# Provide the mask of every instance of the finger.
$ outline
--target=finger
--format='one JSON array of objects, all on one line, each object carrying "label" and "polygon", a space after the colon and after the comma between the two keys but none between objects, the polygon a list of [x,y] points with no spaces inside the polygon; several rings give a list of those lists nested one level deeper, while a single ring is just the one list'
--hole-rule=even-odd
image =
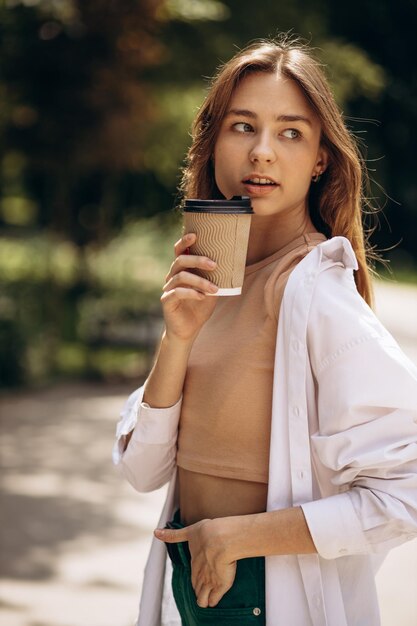
[{"label": "finger", "polygon": [[222,588],[218,588],[220,589],[212,589],[208,599],[208,606],[211,607],[215,607],[228,590],[229,589]]},{"label": "finger", "polygon": [[192,584],[196,597],[198,597],[201,591],[205,584],[206,584],[202,578],[197,578],[195,584],[192,581]]},{"label": "finger", "polygon": [[182,271],[167,281],[163,287],[163,291],[169,291],[178,287],[192,287],[202,292],[216,293],[218,291],[218,287],[208,280],[202,277],[187,271]]},{"label": "finger", "polygon": [[187,300],[195,300],[200,301],[205,299],[206,295],[200,292],[193,289],[189,289],[181,287],[163,293],[160,300],[164,305],[169,304],[173,305],[176,301]]},{"label": "finger", "polygon": [[209,605],[208,600],[212,589],[211,586],[204,585],[199,592],[198,596],[196,596],[196,600],[198,605],[202,608],[207,608]]},{"label": "finger", "polygon": [[176,543],[186,541],[188,540],[188,528],[183,528],[181,529],[155,529],[154,532],[155,537],[167,543]]},{"label": "finger", "polygon": [[190,255],[180,254],[175,260],[172,264],[168,273],[166,277],[166,282],[173,276],[177,274],[185,269],[199,269],[205,271],[211,271],[215,269],[217,265],[215,261],[204,256],[196,255]]},{"label": "finger", "polygon": [[180,238],[174,245],[174,252],[176,257],[184,253],[186,249],[194,243],[196,239],[196,234],[194,233],[189,233]]}]

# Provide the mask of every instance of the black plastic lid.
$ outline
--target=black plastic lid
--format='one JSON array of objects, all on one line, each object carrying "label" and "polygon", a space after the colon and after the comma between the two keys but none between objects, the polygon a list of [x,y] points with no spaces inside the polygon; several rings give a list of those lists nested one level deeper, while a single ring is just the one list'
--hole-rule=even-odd
[{"label": "black plastic lid", "polygon": [[231,200],[225,199],[188,199],[185,201],[184,212],[216,213],[227,214],[239,213],[240,214],[253,214],[250,198],[246,196],[234,196]]}]

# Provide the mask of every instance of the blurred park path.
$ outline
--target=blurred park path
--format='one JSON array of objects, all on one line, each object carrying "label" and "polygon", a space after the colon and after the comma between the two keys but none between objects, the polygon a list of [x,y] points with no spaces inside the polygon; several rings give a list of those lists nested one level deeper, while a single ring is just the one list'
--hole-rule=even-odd
[{"label": "blurred park path", "polygon": [[[115,426],[119,411],[131,387],[84,384],[64,384],[47,390],[1,394],[0,398],[2,483],[1,510],[2,545],[1,552],[0,621],[4,626],[132,626],[135,619],[144,566],[153,528],[156,527],[166,488],[150,494],[138,494],[121,478],[111,463],[111,451]],[[415,626],[417,622],[417,539],[391,551],[377,577],[384,626]],[[417,363],[417,288],[379,282],[376,288],[377,312],[410,357]]]}]

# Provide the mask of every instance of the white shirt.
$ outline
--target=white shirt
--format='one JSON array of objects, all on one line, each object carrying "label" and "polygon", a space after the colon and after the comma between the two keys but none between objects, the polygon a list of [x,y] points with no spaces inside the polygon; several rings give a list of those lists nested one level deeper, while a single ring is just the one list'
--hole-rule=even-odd
[{"label": "white shirt", "polygon": [[[374,576],[389,549],[417,536],[417,370],[357,292],[353,275],[358,263],[350,244],[344,237],[336,237],[318,245],[292,271],[285,290],[280,311],[275,360],[267,511],[297,506],[302,508],[318,554],[266,557],[266,626],[377,626],[380,622]],[[114,451],[114,461],[137,490],[143,492],[155,490],[169,481],[168,493],[158,525],[162,528],[179,505],[176,463],[176,441],[182,401],[167,409],[152,409],[142,402],[143,387],[131,394],[122,411]],[[182,626],[170,586],[170,564],[164,544],[154,538],[146,566],[137,626]],[[124,438],[133,429],[133,436],[124,454]]]}]

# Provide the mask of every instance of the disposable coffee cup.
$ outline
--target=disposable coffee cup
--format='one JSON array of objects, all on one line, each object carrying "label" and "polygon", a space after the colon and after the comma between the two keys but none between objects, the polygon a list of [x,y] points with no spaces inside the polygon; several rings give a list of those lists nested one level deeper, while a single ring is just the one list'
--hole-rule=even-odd
[{"label": "disposable coffee cup", "polygon": [[211,281],[219,288],[215,295],[223,296],[240,295],[243,284],[246,262],[251,219],[253,212],[249,197],[234,196],[231,200],[212,200],[190,199],[186,200],[183,212],[184,222],[183,234],[196,233],[196,243],[189,247],[190,254],[205,256],[215,261],[217,265],[214,270],[206,271],[195,268],[193,272]]}]

